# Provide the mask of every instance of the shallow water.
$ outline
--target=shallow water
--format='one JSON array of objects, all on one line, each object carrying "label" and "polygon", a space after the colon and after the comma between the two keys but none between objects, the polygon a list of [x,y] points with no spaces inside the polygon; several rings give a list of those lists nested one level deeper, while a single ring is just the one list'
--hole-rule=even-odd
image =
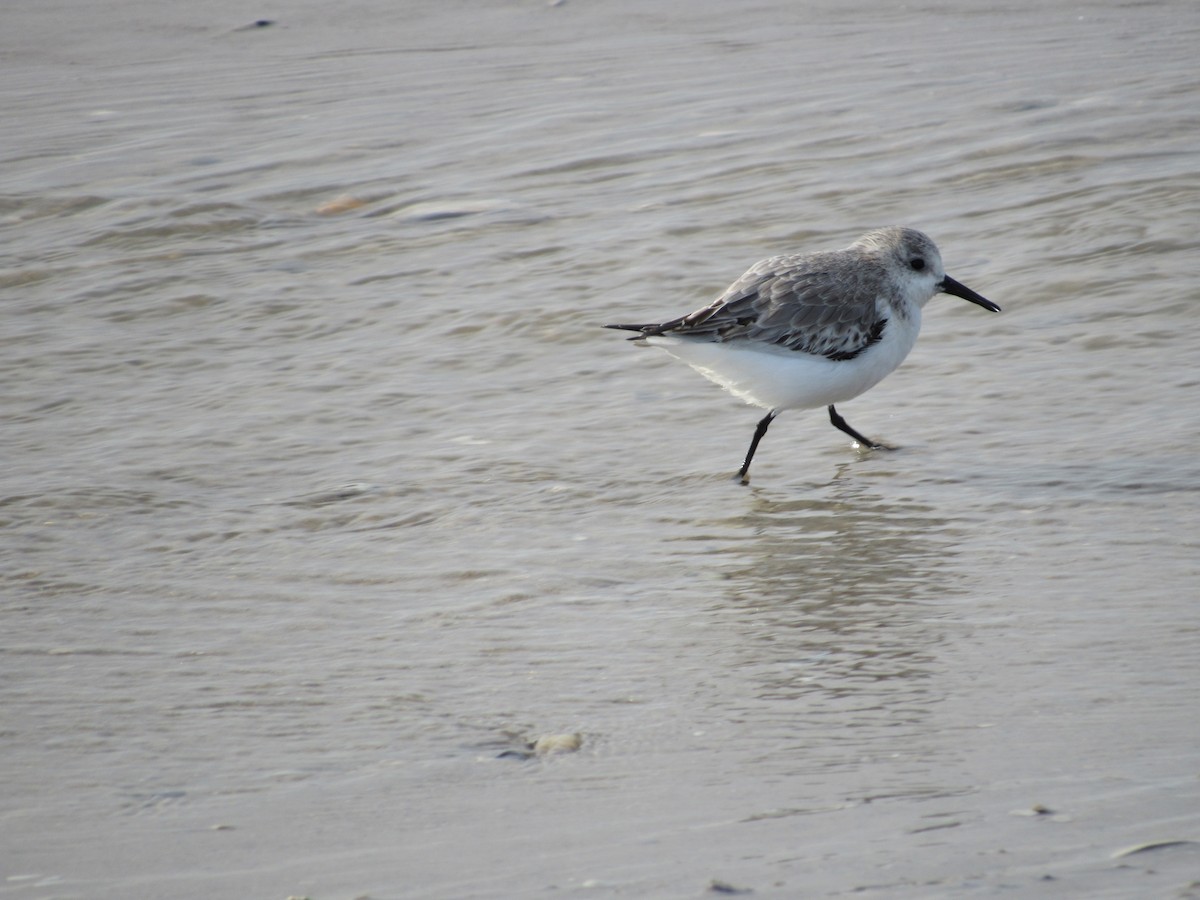
[{"label": "shallow water", "polygon": [[[3,606],[1,895],[21,898],[703,896],[716,881],[763,896],[1192,896],[1200,864],[1198,844],[1135,845],[1200,840],[1197,446],[1196,214],[1200,211],[1200,78],[1194,62],[1200,7],[1180,2],[1083,5],[693,4],[682,10],[628,3],[294,4],[260,28],[233,2],[186,8],[125,0],[103,10],[42,3],[0,12],[5,136],[0,146]],[[896,454],[860,453],[817,412],[783,414],[761,446],[749,488],[731,481],[759,415],[660,353],[636,349],[598,324],[678,315],[704,303],[759,257],[845,245],[870,226],[918,226],[937,239],[951,274],[1005,307],[998,317],[948,297],[931,302],[918,346],[900,372],[840,410],[863,433],[902,446]],[[545,733],[582,733],[579,752],[525,760],[504,754]]]}]

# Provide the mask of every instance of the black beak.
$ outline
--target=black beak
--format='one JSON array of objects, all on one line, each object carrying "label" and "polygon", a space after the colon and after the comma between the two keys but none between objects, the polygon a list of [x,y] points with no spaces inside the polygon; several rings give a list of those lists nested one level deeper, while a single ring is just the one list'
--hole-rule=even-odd
[{"label": "black beak", "polygon": [[1001,312],[1000,307],[964,285],[947,275],[940,284],[941,290],[945,292],[976,304],[993,312]]}]

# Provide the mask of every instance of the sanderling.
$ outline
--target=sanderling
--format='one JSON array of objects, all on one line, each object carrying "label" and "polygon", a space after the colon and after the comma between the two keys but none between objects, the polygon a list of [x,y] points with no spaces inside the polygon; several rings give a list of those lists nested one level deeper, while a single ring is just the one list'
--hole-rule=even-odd
[{"label": "sanderling", "polygon": [[766,258],[753,266],[712,303],[688,315],[658,324],[612,324],[604,327],[640,332],[632,340],[660,347],[747,402],[769,410],[757,426],[737,478],[744,482],[759,442],[781,410],[827,406],[831,424],[869,449],[893,449],[862,436],[839,415],[834,404],[861,395],[898,367],[916,343],[923,307],[934,296],[943,291],[999,313],[1000,307],[947,275],[937,246],[924,233],[906,227],[890,227],[870,232],[844,250]]}]

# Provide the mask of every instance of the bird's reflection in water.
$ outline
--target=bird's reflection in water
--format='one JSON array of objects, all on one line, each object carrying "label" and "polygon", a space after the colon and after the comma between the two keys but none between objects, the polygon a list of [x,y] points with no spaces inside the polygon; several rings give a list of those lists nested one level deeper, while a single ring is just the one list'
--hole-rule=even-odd
[{"label": "bird's reflection in water", "polygon": [[722,531],[741,535],[717,552],[725,556],[727,589],[713,604],[733,633],[727,648],[740,675],[758,687],[746,706],[760,705],[759,714],[786,716],[780,725],[794,730],[802,719],[810,726],[824,721],[840,740],[852,740],[855,727],[919,727],[929,708],[944,694],[936,652],[957,583],[953,565],[955,524],[922,504],[891,499],[874,491],[874,484],[845,467],[825,489],[800,497],[759,494],[739,516],[724,521]]}]

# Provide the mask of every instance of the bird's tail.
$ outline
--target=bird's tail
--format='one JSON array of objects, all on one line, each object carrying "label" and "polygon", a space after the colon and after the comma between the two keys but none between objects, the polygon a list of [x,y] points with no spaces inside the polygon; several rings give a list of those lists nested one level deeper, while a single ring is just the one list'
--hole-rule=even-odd
[{"label": "bird's tail", "polygon": [[631,340],[638,340],[650,334],[658,333],[659,325],[655,324],[606,324],[602,327],[613,329],[640,332],[635,336],[627,339]]}]

